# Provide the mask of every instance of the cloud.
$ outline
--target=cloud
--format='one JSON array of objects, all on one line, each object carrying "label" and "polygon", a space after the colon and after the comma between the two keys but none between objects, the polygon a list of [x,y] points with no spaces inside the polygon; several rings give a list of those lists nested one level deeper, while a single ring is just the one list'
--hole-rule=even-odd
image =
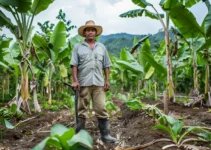
[{"label": "cloud", "polygon": [[[128,18],[120,18],[119,15],[129,10],[141,8],[135,5],[129,0],[55,0],[49,7],[48,9],[42,12],[36,16],[34,22],[35,30],[38,30],[37,23],[38,22],[44,23],[45,21],[49,20],[53,23],[57,23],[58,21],[56,18],[60,9],[62,9],[66,14],[66,19],[72,21],[72,25],[76,25],[78,28],[82,25],[84,25],[87,20],[94,20],[96,24],[103,26],[103,34],[106,35],[108,34],[124,32],[132,34],[146,34],[150,33],[153,34],[163,27],[158,20],[154,20],[146,17]],[[208,11],[204,3],[200,2],[194,6],[190,9],[196,17],[200,25],[203,19]],[[147,0],[155,6],[159,13],[163,13],[163,11],[159,5],[159,0]],[[73,29],[71,35],[73,36],[77,34],[77,29]],[[147,7],[147,9],[153,12],[153,9]],[[7,29],[6,33],[8,33]],[[5,29],[4,32],[5,33]]]},{"label": "cloud", "polygon": [[94,2],[95,1],[91,1],[87,7],[86,6],[85,13],[92,14],[96,14],[97,8],[96,10],[96,6]]},{"label": "cloud", "polygon": [[112,5],[117,3],[123,0],[107,0],[111,5],[112,3]]}]

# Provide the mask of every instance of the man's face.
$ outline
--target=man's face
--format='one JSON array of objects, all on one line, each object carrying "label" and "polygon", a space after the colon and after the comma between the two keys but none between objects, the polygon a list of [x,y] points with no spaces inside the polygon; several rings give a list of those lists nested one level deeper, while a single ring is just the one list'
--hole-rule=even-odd
[{"label": "man's face", "polygon": [[93,40],[95,38],[96,34],[96,29],[92,27],[89,27],[85,29],[84,32],[85,38],[88,40]]}]

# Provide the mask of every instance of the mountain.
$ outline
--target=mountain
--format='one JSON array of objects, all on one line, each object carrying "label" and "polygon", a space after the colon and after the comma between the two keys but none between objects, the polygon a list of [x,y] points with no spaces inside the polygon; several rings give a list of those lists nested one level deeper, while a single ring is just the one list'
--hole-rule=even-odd
[{"label": "mountain", "polygon": [[[133,46],[133,42],[135,37],[139,40],[146,36],[147,35],[135,35],[124,33],[116,33],[118,34],[102,35],[100,36],[98,40],[99,42],[103,43],[106,47],[109,53],[113,56],[119,57],[119,56],[121,49],[127,47],[129,49],[131,49]],[[161,41],[164,40],[165,36],[165,33],[163,32],[158,32],[158,33],[151,35],[153,34],[147,34],[149,35],[149,39],[151,44],[151,50],[154,51],[158,48]],[[171,33],[170,36],[173,36]]]}]

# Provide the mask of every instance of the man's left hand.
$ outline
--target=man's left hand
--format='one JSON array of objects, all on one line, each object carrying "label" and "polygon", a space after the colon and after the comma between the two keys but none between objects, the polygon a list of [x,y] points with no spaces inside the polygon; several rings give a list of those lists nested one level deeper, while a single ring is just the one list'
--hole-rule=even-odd
[{"label": "man's left hand", "polygon": [[105,81],[104,86],[104,90],[107,91],[109,90],[110,86],[110,85],[109,81]]}]

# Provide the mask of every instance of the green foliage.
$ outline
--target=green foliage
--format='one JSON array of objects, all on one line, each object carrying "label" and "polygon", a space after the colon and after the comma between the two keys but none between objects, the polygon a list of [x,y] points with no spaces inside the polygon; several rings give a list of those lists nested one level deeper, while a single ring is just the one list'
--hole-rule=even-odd
[{"label": "green foliage", "polygon": [[145,104],[143,108],[143,110],[145,110],[146,111],[148,115],[152,116],[154,120],[155,120],[163,116],[163,115],[162,111],[158,108],[157,109],[156,104],[154,105]]},{"label": "green foliage", "polygon": [[211,22],[210,24],[211,18],[211,9],[209,9],[209,11],[204,20],[202,26],[204,26],[204,31],[207,37],[210,37],[211,33]]},{"label": "green foliage", "polygon": [[73,128],[68,129],[68,128],[60,124],[55,124],[51,129],[51,136],[50,136],[46,138],[31,150],[39,150],[52,148],[57,150],[61,149],[66,150],[70,149],[75,150],[91,150],[92,148],[93,143],[92,138],[88,133],[87,131],[83,130],[82,130],[77,134],[75,134],[75,132]]},{"label": "green foliage", "polygon": [[108,111],[109,115],[109,117],[112,117],[112,112],[116,111],[117,109],[117,108],[114,104],[114,103],[110,101],[106,101],[106,110]]},{"label": "green foliage", "polygon": [[59,16],[55,17],[61,21],[63,21],[66,25],[66,30],[68,34],[67,35],[68,38],[70,35],[70,31],[75,28],[77,27],[75,25],[71,25],[71,21],[69,19],[67,22],[66,17],[66,15],[62,10],[61,8],[58,15]]},{"label": "green foliage", "polygon": [[152,4],[147,2],[146,0],[132,0],[133,3],[143,8],[147,7],[148,6],[152,6]]},{"label": "green foliage", "polygon": [[[0,117],[0,123],[5,127],[8,129],[14,129],[14,127],[9,121],[4,118]],[[0,134],[1,134],[1,133],[0,132]]]},{"label": "green foliage", "polygon": [[16,104],[11,104],[13,105],[9,108],[4,107],[0,108],[0,117],[2,118],[9,119],[14,118],[21,119],[23,116],[23,112],[21,110],[17,110],[17,108]]},{"label": "green foliage", "polygon": [[[133,45],[133,42],[134,38],[137,38],[137,40],[141,40],[142,38],[146,36],[147,35],[138,35],[138,30],[136,35],[127,34],[125,33],[121,33],[106,35],[101,35],[99,38],[99,42],[102,42],[106,47],[108,51],[112,56],[119,57],[121,49],[126,47],[130,49],[132,49]],[[160,42],[162,42],[164,38],[164,32],[158,32],[158,33],[151,35],[150,35],[149,39],[151,44],[150,47],[150,48],[152,52],[156,51],[159,46],[160,46]],[[170,36],[173,37],[173,35],[170,31]]]},{"label": "green foliage", "polygon": [[117,96],[121,101],[126,102],[128,101],[128,97],[127,99],[126,95],[118,93]]},{"label": "green foliage", "polygon": [[[31,12],[36,15],[43,11],[47,9],[48,7],[54,0],[44,0],[46,1],[40,0],[34,0],[32,5]],[[29,1],[31,0],[27,0]]]},{"label": "green foliage", "polygon": [[40,105],[44,108],[44,109],[54,111],[58,111],[64,108],[65,108],[65,102],[64,101],[52,100],[52,104],[48,104],[48,102],[46,102],[43,104]]},{"label": "green foliage", "polygon": [[3,131],[5,127],[7,129],[14,129],[15,127],[6,119],[2,117],[0,117],[0,122],[3,126],[4,128],[2,128],[1,126],[0,131],[0,143],[2,139],[2,129]]},{"label": "green foliage", "polygon": [[122,67],[127,70],[131,70],[130,71],[135,73],[138,74],[143,72],[143,70],[142,66],[139,65],[138,62],[135,61],[130,63],[126,61],[120,60],[116,61],[116,63]]},{"label": "green foliage", "polygon": [[61,48],[65,46],[66,42],[66,29],[65,29],[66,27],[64,23],[63,22],[59,22],[56,26],[51,37],[50,38],[50,44],[52,44],[53,48],[49,51],[51,51],[51,55],[50,57],[53,62],[55,62],[57,60],[59,52],[61,49]]},{"label": "green foliage", "polygon": [[[177,120],[170,116],[165,115],[163,114],[159,119],[159,124],[154,126],[153,129],[158,129],[163,131],[169,134],[171,138],[174,143],[173,145],[168,145],[165,147],[180,147],[184,145],[185,145],[186,142],[195,141],[205,141],[210,140],[210,137],[211,133],[207,131],[202,127],[198,127],[192,126],[189,127],[185,130],[183,130],[183,124],[184,120],[182,119]],[[183,139],[190,133],[194,131],[200,131],[203,133],[197,134],[202,137],[203,137],[203,139],[199,138],[193,138]]]},{"label": "green foliage", "polygon": [[[181,4],[176,7],[174,7],[170,10],[169,15],[171,19],[174,24],[179,30],[184,37],[187,38],[203,37],[204,35],[204,33],[202,29],[197,22],[195,16],[186,8]],[[178,13],[179,12],[181,13]]]},{"label": "green foliage", "polygon": [[[151,19],[155,19],[159,20],[159,17],[158,15],[145,9],[134,9],[136,10],[131,10],[120,15],[120,17],[124,17],[127,18],[125,17],[131,18],[138,17],[142,17],[143,14],[145,14],[145,16],[151,18]],[[160,16],[160,17],[164,17],[164,15],[163,14],[159,14]]]},{"label": "green foliage", "polygon": [[64,65],[60,65],[59,67],[60,71],[60,75],[63,77],[67,77],[67,69]]},{"label": "green foliage", "polygon": [[7,69],[10,69],[10,67],[9,67],[7,62],[5,60],[5,56],[7,56],[9,54],[8,49],[10,45],[10,43],[12,40],[12,38],[7,38],[3,36],[2,38],[1,36],[0,45],[0,66]]},{"label": "green foliage", "polygon": [[138,100],[129,100],[131,101],[127,101],[126,104],[131,110],[141,110],[143,107],[143,103],[142,103]]},{"label": "green foliage", "polygon": [[75,104],[75,97],[73,96],[69,97],[71,98],[67,98],[63,99],[66,101],[65,107],[69,109],[72,114],[76,113],[75,112],[75,106],[74,108]]},{"label": "green foliage", "polygon": [[185,104],[189,102],[189,97],[187,96],[188,97],[180,98],[176,97],[176,101],[181,104]]}]

